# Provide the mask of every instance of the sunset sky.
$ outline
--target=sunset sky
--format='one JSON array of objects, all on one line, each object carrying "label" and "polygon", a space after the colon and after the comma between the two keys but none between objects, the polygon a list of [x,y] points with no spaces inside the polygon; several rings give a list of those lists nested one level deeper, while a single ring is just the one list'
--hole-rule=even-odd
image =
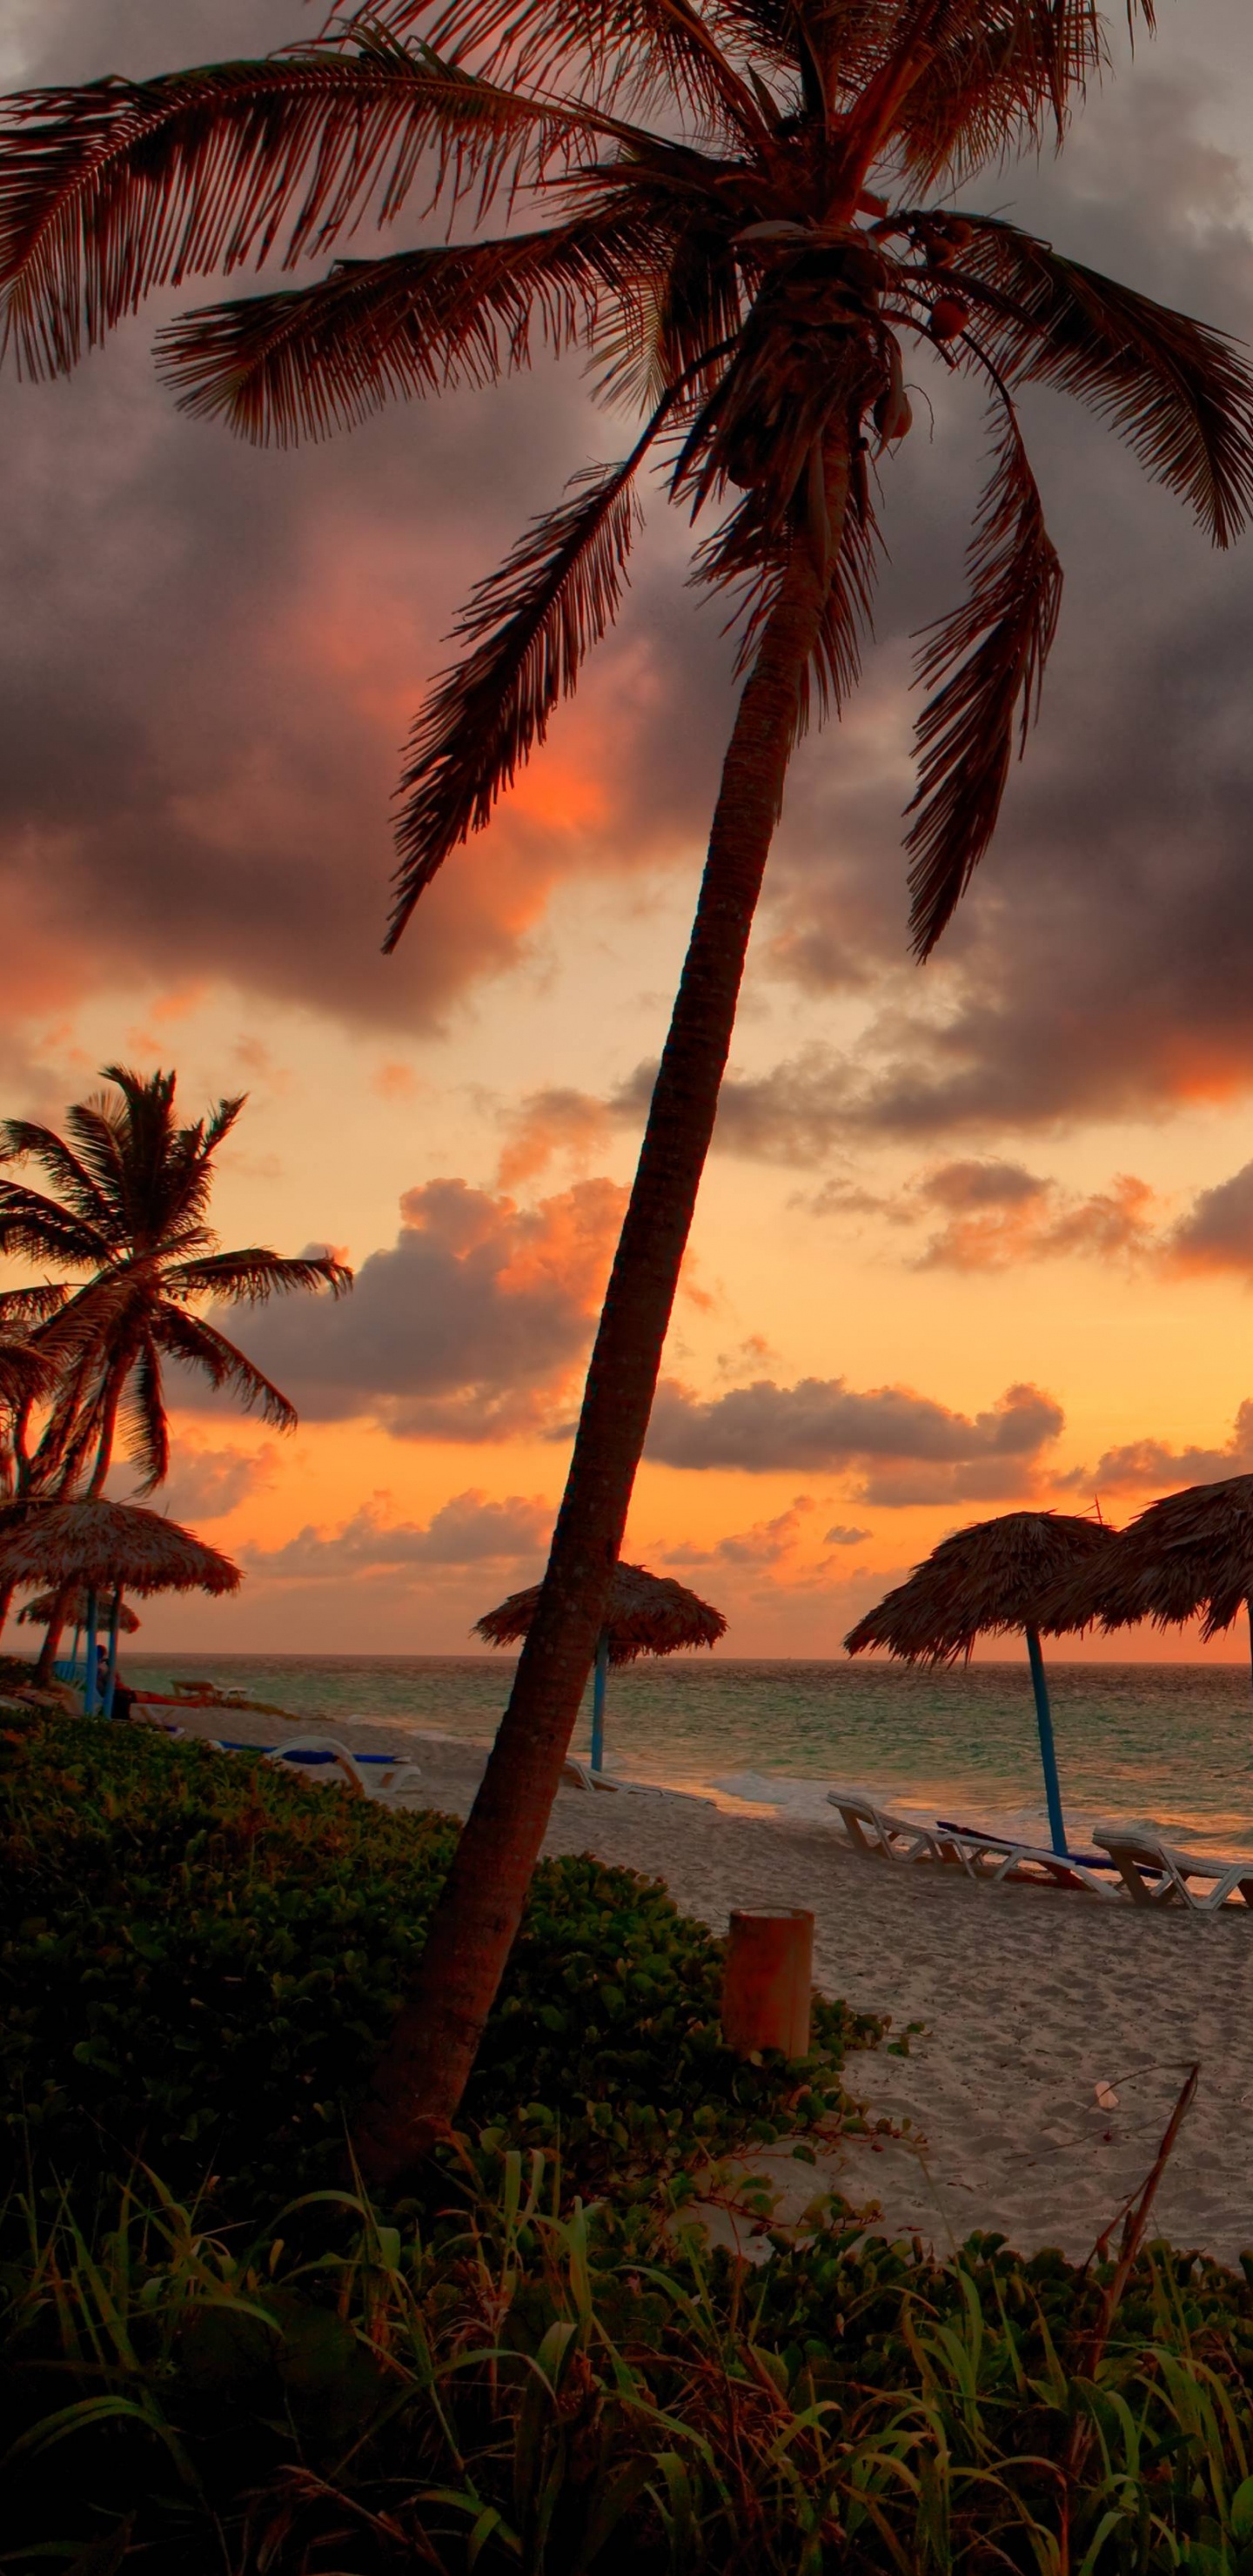
[{"label": "sunset sky", "polygon": [[[0,519],[0,1110],[59,1121],[108,1060],[177,1067],[185,1111],[248,1090],[215,1210],[225,1241],[341,1247],[359,1272],[349,1301],[295,1300],[246,1322],[238,1336],[301,1408],[291,1439],[180,1394],[169,1506],[241,1560],[249,1577],[236,1603],[153,1606],[142,1642],[174,1649],[461,1653],[476,1613],[541,1570],[589,1341],[678,970],[734,695],[719,605],[686,586],[691,531],[653,485],[626,614],[493,827],[450,861],[393,959],[383,959],[392,797],[404,738],[464,596],[576,469],[626,448],[574,364],[388,415],[321,448],[261,453],[178,414],[150,364],[158,322],[218,291],[197,281],[149,306],[66,382],[0,387],[6,506]],[[859,1612],[951,1527],[1032,1500],[1122,1520],[1160,1491],[1253,1467],[1253,544],[1220,555],[1092,416],[1043,391],[1023,408],[1067,588],[1042,714],[992,852],[933,963],[909,962],[900,814],[911,790],[910,636],[956,598],[985,439],[977,401],[918,363],[915,431],[884,469],[887,563],[863,689],[841,726],[810,738],[796,759],[626,1553],[689,1582],[726,1610],[730,1654],[826,1656]],[[1069,252],[1248,340],[1253,318],[1253,28],[1246,0],[1161,0],[1161,32],[1090,103],[1063,158],[996,171],[957,201],[1033,224]],[[8,87],[256,53],[315,30],[303,0],[0,0],[0,73]],[[1198,1652],[1144,1633],[1116,1652]]]}]

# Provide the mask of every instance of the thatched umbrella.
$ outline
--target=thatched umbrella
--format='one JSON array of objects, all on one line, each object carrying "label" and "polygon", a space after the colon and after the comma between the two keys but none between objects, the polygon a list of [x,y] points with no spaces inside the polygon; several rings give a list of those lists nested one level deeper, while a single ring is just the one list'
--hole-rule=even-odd
[{"label": "thatched umbrella", "polygon": [[[64,1624],[82,1628],[85,1624],[89,1597],[84,1587],[80,1587],[66,1603],[55,1591],[46,1591],[26,1603],[18,1614],[18,1624],[46,1625],[59,1606]],[[118,1624],[119,1634],[128,1635],[138,1632],[141,1623],[136,1613],[123,1601],[120,1610]]]},{"label": "thatched umbrella", "polygon": [[[658,1578],[644,1568],[619,1563],[613,1575],[607,1619],[598,1641],[593,1692],[591,1768],[603,1770],[605,1698],[608,1668],[632,1663],[641,1655],[665,1656],[677,1651],[712,1646],[726,1633],[725,1616],[672,1578]],[[494,1646],[519,1642],[528,1634],[542,1588],[537,1584],[513,1595],[476,1622],[476,1632]]]},{"label": "thatched umbrella", "polygon": [[[58,1602],[67,1589],[87,1593],[87,1657],[86,1712],[94,1713],[97,1605],[107,1594],[112,1596],[106,1705],[111,1707],[123,1589],[144,1595],[167,1590],[202,1590],[217,1596],[236,1590],[243,1577],[230,1560],[177,1524],[142,1506],[116,1503],[101,1498],[74,1500],[25,1496],[0,1507],[0,1585],[43,1585]],[[60,1606],[52,1618],[66,1616]]]},{"label": "thatched umbrella", "polygon": [[967,1527],[944,1540],[914,1572],[856,1625],[843,1642],[851,1655],[879,1645],[906,1661],[952,1662],[969,1655],[978,1636],[1024,1631],[1033,1685],[1053,1849],[1065,1854],[1067,1847],[1047,1686],[1040,1644],[1043,1613],[1063,1581],[1107,1561],[1115,1537],[1109,1530],[1085,1518],[1049,1512],[1017,1512]]},{"label": "thatched umbrella", "polygon": [[1060,1585],[1042,1624],[1054,1634],[1083,1627],[1097,1618],[1106,1633],[1148,1618],[1158,1627],[1184,1623],[1203,1611],[1202,1638],[1207,1641],[1229,1628],[1242,1610],[1248,1611],[1253,1656],[1253,1474],[1187,1488],[1150,1504],[1119,1534],[1107,1559],[1076,1571],[1070,1580]]}]

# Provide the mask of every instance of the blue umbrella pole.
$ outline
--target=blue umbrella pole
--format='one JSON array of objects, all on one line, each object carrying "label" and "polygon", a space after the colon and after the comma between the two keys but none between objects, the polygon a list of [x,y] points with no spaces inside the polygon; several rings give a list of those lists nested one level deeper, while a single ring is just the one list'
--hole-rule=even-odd
[{"label": "blue umbrella pole", "polygon": [[86,1667],[84,1691],[84,1714],[89,1717],[95,1713],[97,1704],[97,1602],[94,1591],[89,1591],[87,1602],[86,1635]]},{"label": "blue umbrella pole", "polygon": [[603,1769],[604,1747],[604,1718],[609,1656],[609,1637],[607,1629],[602,1629],[598,1642],[594,1667],[590,1765],[594,1772]]},{"label": "blue umbrella pole", "polygon": [[1038,1629],[1029,1625],[1025,1632],[1035,1700],[1038,1730],[1052,1845],[1056,1852],[1064,1854],[1068,1849],[1062,1808],[1050,1704]]},{"label": "blue umbrella pole", "polygon": [[122,1593],[119,1585],[114,1591],[109,1628],[108,1659],[103,1706],[103,1716],[112,1719],[117,1676],[118,1638]]}]

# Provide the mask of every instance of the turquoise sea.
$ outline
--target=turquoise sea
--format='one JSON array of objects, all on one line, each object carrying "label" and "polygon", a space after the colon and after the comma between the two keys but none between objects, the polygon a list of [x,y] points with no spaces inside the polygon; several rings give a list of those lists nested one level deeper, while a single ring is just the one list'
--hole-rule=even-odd
[{"label": "turquoise sea", "polygon": [[[628,1668],[610,1678],[606,1766],[630,1776],[701,1786],[754,1805],[819,1813],[828,1783],[868,1786],[887,1801],[991,1829],[1002,1823],[1045,1839],[1046,1822],[1026,1661],[987,1662],[941,1674],[877,1663],[676,1658]],[[1152,1818],[1177,1835],[1212,1847],[1253,1848],[1253,1691],[1245,1664],[1062,1664],[1050,1673],[1059,1764],[1072,1848],[1101,1816]],[[507,1695],[512,1666],[508,1658],[148,1657],[125,1655],[126,1677],[151,1689],[196,1676],[336,1727],[363,1720],[404,1735],[419,1728],[480,1740],[491,1736]],[[587,1750],[587,1710],[574,1749]]]}]

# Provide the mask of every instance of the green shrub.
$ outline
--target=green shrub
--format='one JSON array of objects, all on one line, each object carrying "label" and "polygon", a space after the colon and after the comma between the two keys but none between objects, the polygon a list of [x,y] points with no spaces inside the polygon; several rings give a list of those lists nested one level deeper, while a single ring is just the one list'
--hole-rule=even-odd
[{"label": "green shrub", "polygon": [[[393,2015],[455,1845],[455,1820],[392,1812],[246,1757],[102,1723],[56,1721],[9,1726],[0,1738],[0,2073],[7,2121],[23,2121],[62,2170],[138,2151],[181,2191],[214,2174],[226,2207],[257,2208],[338,2176],[346,2123]],[[592,2184],[607,2172],[648,2189],[668,2163],[836,2114],[843,2048],[880,2027],[830,2004],[817,2009],[815,2056],[802,2067],[743,2065],[723,2046],[717,2019],[721,1944],[678,1910],[661,1884],[584,1858],[543,1862],[465,2106],[466,2122],[543,2140],[559,2137],[569,2172]]]}]

